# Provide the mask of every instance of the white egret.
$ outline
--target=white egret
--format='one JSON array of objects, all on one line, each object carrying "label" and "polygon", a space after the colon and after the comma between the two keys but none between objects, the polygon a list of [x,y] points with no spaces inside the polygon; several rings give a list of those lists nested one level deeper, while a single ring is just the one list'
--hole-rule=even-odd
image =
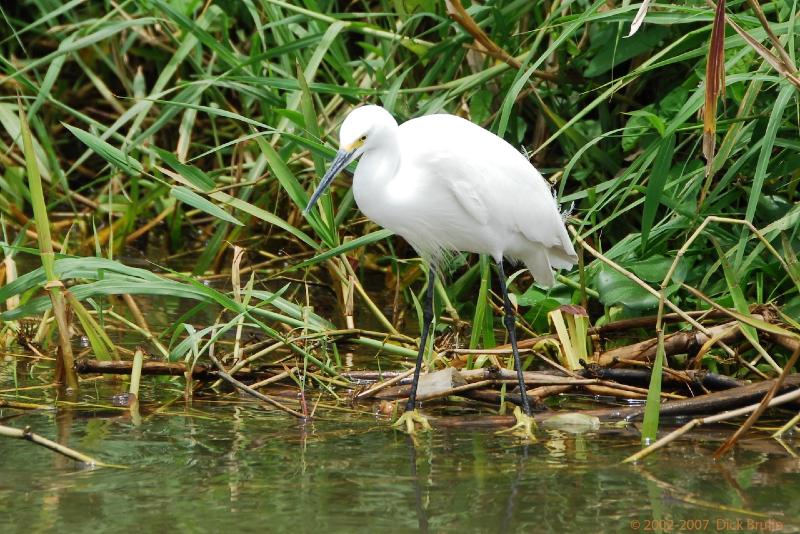
[{"label": "white egret", "polygon": [[430,266],[419,352],[406,411],[397,423],[413,431],[415,422],[427,427],[427,422],[416,410],[416,392],[424,350],[433,316],[433,290],[437,266],[448,251],[464,251],[490,255],[495,260],[504,302],[504,319],[517,371],[524,415],[517,411],[520,427],[530,433],[532,422],[516,340],[514,312],[506,288],[503,258],[524,263],[539,286],[550,287],[555,283],[553,268],[571,268],[578,260],[567,232],[558,205],[545,179],[523,155],[503,139],[466,119],[446,114],[429,115],[410,120],[399,126],[390,113],[380,106],[366,105],[349,112],[340,129],[340,148],[331,166],[312,195],[306,208],[306,214],[336,175],[354,159],[360,158],[353,180],[353,194],[359,208],[369,218],[406,239]]}]

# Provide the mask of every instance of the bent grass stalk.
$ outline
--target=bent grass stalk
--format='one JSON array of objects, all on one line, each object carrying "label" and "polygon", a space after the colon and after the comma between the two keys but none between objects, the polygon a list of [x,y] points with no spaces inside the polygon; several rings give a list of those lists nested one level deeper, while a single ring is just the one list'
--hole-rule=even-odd
[{"label": "bent grass stalk", "polygon": [[78,381],[74,366],[74,357],[71,344],[67,309],[63,291],[64,287],[55,271],[55,258],[51,236],[49,222],[40,173],[34,150],[31,133],[21,98],[18,98],[19,118],[23,143],[29,188],[37,230],[40,256],[46,279],[45,289],[49,294],[57,324],[59,339],[59,350],[56,369],[56,381],[65,380],[68,391],[72,394],[76,394],[78,390]]}]

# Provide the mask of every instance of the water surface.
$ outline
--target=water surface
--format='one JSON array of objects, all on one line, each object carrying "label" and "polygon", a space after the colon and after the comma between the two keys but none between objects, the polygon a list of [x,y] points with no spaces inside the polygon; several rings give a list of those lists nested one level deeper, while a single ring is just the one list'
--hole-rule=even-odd
[{"label": "water surface", "polygon": [[[416,445],[405,435],[389,430],[385,420],[362,413],[326,411],[326,419],[305,425],[251,403],[195,402],[190,408],[180,400],[158,413],[144,413],[140,423],[123,411],[83,409],[28,413],[11,417],[10,410],[0,412],[1,423],[31,429],[105,461],[127,467],[86,469],[35,445],[19,440],[0,438],[0,531],[9,532],[184,531],[295,532],[413,531],[450,532],[586,532],[662,531],[752,531],[758,525],[782,532],[796,531],[800,514],[800,461],[771,439],[747,439],[726,461],[715,462],[709,457],[726,433],[713,431],[693,435],[634,467],[619,462],[639,447],[636,429],[609,429],[582,435],[540,431],[540,442],[527,445],[484,429],[443,429],[421,436]],[[143,395],[163,396],[152,389]]]}]

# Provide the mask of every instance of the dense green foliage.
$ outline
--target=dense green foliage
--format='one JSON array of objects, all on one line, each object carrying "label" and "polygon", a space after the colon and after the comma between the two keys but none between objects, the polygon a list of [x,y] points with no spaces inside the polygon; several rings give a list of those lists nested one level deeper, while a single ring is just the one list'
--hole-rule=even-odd
[{"label": "dense green foliage", "polygon": [[[263,320],[324,332],[331,324],[307,314],[302,284],[290,283],[280,295],[254,291],[248,305],[186,278],[166,280],[152,274],[156,266],[133,269],[113,260],[138,256],[137,247],[161,265],[173,261],[152,251],[167,250],[190,258],[194,276],[228,267],[233,242],[250,250],[249,263],[267,260],[255,280],[262,283],[294,267],[296,273],[346,278],[343,262],[325,272],[313,267],[363,244],[367,253],[359,255],[363,269],[385,268],[407,287],[419,271],[412,251],[357,213],[347,181],[341,178],[308,221],[299,214],[336,145],[336,128],[344,113],[361,102],[380,103],[402,119],[443,111],[464,115],[526,150],[553,185],[565,207],[574,204],[571,224],[587,242],[658,290],[678,250],[709,215],[750,221],[783,257],[781,262],[744,225],[712,222],[686,250],[665,293],[686,311],[708,306],[679,285],[683,281],[724,306],[746,311],[751,304],[778,303],[789,317],[800,316],[797,266],[800,162],[797,89],[734,31],[725,32],[725,90],[718,108],[716,155],[708,171],[702,149],[706,66],[714,9],[702,2],[651,5],[643,27],[626,38],[639,5],[622,2],[490,0],[465,6],[471,18],[498,48],[514,58],[507,62],[492,57],[446,10],[444,3],[432,0],[331,2],[324,0],[148,0],[113,2],[25,0],[3,7],[0,37],[0,209],[3,213],[7,255],[34,253],[35,239],[24,236],[32,213],[19,130],[17,91],[26,109],[54,227],[53,239],[81,260],[58,260],[57,270],[79,298],[125,293],[168,294],[216,303],[238,316],[280,337]],[[533,331],[547,329],[546,313],[564,302],[584,303],[583,279],[593,322],[655,313],[658,299],[586,253],[584,273],[570,272],[550,294],[534,288],[526,272],[514,279],[518,300]],[[454,262],[448,292],[453,308],[464,318],[476,317],[471,344],[493,344],[488,263],[466,258]],[[779,0],[762,4],[766,18],[792,59],[797,51],[797,3]],[[2,289],[2,298],[22,293],[23,307],[3,314],[5,320],[43,311],[49,302],[40,296],[41,272]],[[772,49],[765,30],[747,2],[728,2],[727,14],[757,41]],[[141,237],[136,231],[155,219],[160,222]]]}]

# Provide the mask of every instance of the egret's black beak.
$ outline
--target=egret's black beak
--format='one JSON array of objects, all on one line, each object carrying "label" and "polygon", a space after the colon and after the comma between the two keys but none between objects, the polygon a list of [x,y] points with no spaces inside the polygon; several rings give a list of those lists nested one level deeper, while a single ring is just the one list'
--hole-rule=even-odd
[{"label": "egret's black beak", "polygon": [[323,177],[313,194],[303,212],[306,216],[318,199],[331,183],[337,174],[348,165],[356,154],[356,149],[349,151],[340,149],[338,152],[329,169]]}]

